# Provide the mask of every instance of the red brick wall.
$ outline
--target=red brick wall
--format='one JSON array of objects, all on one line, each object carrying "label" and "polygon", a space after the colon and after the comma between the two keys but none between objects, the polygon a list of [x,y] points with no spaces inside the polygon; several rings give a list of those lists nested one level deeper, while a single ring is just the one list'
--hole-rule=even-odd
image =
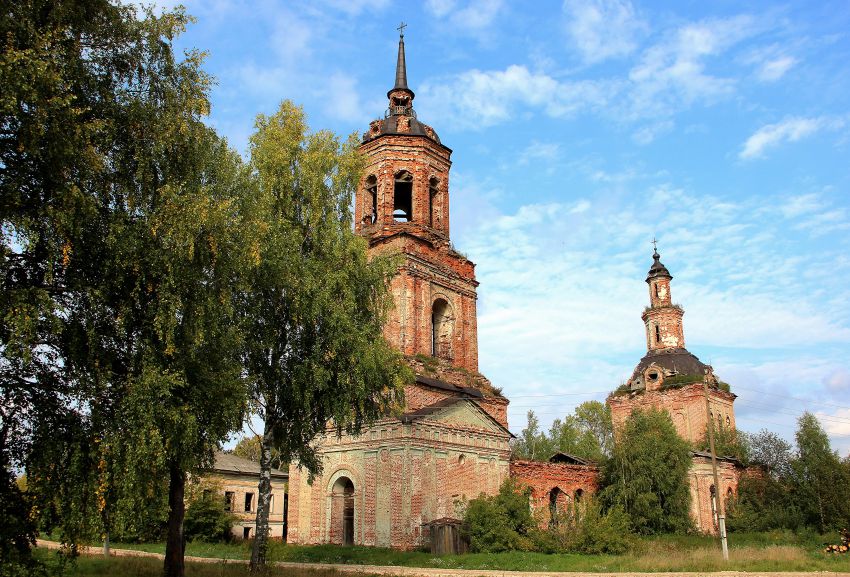
[{"label": "red brick wall", "polygon": [[575,498],[577,491],[581,491],[580,496],[588,496],[593,494],[597,491],[599,483],[599,469],[595,466],[588,466],[520,460],[512,460],[510,464],[510,476],[531,489],[531,505],[533,510],[539,514],[542,527],[549,523],[549,514],[550,492],[557,487],[564,495],[558,500],[559,508],[570,503]]},{"label": "red brick wall", "polygon": [[[611,408],[613,425],[616,435],[632,411],[637,408],[645,409],[652,408],[666,410],[670,414],[678,434],[687,441],[694,442],[701,440],[705,433],[708,416],[706,409],[702,383],[694,383],[678,388],[670,388],[651,391],[646,390],[608,397],[607,403]],[[735,428],[735,420],[733,407],[734,395],[710,387],[709,392],[711,412],[715,419],[719,416],[724,427],[726,425],[725,417],[729,417],[730,427]]]},{"label": "red brick wall", "polygon": [[[718,529],[713,515],[710,489],[714,484],[714,478],[710,458],[695,456],[688,477],[691,494],[691,514],[697,528],[700,532],[716,534]],[[725,460],[718,460],[718,475],[720,483],[719,502],[720,512],[725,515],[726,502],[729,496],[737,494],[739,477],[742,470],[735,463]]]}]

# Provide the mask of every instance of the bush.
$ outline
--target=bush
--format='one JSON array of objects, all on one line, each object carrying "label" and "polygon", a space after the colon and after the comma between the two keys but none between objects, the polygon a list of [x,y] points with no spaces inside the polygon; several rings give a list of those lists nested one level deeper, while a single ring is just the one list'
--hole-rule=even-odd
[{"label": "bush", "polygon": [[537,550],[546,553],[562,553],[567,552],[589,554],[623,554],[633,545],[634,537],[630,530],[630,519],[621,507],[616,506],[604,513],[598,501],[592,498],[575,504],[565,511],[558,514],[556,523],[550,525],[549,529],[539,529],[533,532],[532,540]]},{"label": "bush", "polygon": [[468,538],[471,552],[496,552],[516,550],[528,551],[534,549],[529,534],[534,525],[529,506],[530,489],[519,486],[515,480],[508,478],[502,485],[498,494],[494,496],[481,495],[467,504],[462,529],[463,536]]},{"label": "bush", "polygon": [[211,542],[227,542],[233,539],[232,528],[235,519],[230,513],[224,510],[224,501],[222,496],[207,490],[191,502],[187,510],[184,522],[184,532],[187,539]]}]

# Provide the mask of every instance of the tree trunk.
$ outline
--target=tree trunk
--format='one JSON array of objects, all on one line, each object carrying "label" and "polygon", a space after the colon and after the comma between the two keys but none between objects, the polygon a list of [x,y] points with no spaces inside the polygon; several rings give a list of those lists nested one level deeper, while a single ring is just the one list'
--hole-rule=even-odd
[{"label": "tree trunk", "polygon": [[185,510],[184,495],[186,479],[185,473],[176,462],[172,462],[170,466],[169,501],[169,513],[164,568],[164,577],[184,577],[184,543],[183,525]]},{"label": "tree trunk", "polygon": [[[261,570],[265,567],[268,542],[270,506],[271,496],[271,483],[270,479],[271,471],[272,450],[274,441],[270,419],[267,417],[265,425],[260,454],[260,477],[258,487],[258,502],[255,526],[255,534],[250,563],[250,571],[255,572]],[[271,412],[267,410],[267,415]]]}]

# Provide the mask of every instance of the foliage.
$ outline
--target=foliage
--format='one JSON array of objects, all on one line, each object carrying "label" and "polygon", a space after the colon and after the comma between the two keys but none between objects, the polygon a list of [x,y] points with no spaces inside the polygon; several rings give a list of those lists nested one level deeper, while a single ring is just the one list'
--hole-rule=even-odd
[{"label": "foliage", "polygon": [[636,532],[646,534],[686,531],[691,528],[690,513],[690,495],[688,487],[687,476],[691,464],[689,444],[678,436],[669,414],[665,411],[653,409],[644,411],[638,409],[631,414],[625,423],[613,451],[612,458],[607,461],[603,469],[601,498],[606,509],[619,505],[630,516],[632,529]]},{"label": "foliage", "polygon": [[[241,438],[231,452],[237,456],[260,464],[262,445],[262,435],[253,435],[255,436]],[[279,448],[273,447],[271,453],[271,467],[275,469],[283,470],[289,465],[282,459]]]},{"label": "foliage", "polygon": [[534,526],[534,521],[530,512],[529,503],[530,489],[519,486],[514,479],[508,478],[503,482],[497,495],[489,496],[483,494],[467,503],[462,528],[463,535],[469,539],[471,551],[488,553],[518,550],[530,550],[533,546],[529,536]]},{"label": "foliage", "polygon": [[757,433],[748,435],[746,443],[749,448],[749,462],[764,468],[767,474],[776,479],[788,479],[791,474],[791,464],[793,457],[791,444],[772,432],[763,429]]},{"label": "foliage", "polygon": [[693,446],[694,450],[707,452],[711,449],[708,427],[711,426],[714,437],[714,445],[716,457],[732,457],[738,459],[741,463],[746,463],[750,461],[749,450],[749,436],[741,432],[734,428],[725,426],[716,426],[713,420],[709,419],[704,432],[700,440],[696,441]]},{"label": "foliage", "polygon": [[576,406],[573,415],[569,415],[563,419],[555,419],[548,434],[540,430],[539,421],[532,411],[528,412],[528,422],[513,445],[513,453],[518,458],[533,460],[546,460],[558,451],[599,462],[610,456],[613,445],[613,427],[611,419],[610,408],[605,404],[598,401],[588,401]]},{"label": "foliage", "polygon": [[665,376],[663,380],[663,386],[664,388],[680,386],[693,383],[701,383],[703,379],[703,375],[675,374],[677,375]]},{"label": "foliage", "polygon": [[202,486],[190,503],[187,509],[184,528],[184,534],[188,540],[197,540],[211,542],[230,542],[233,538],[232,528],[235,518],[232,514],[226,511],[223,497],[218,488],[207,484]]},{"label": "foliage", "polygon": [[806,412],[798,420],[798,429],[795,436],[798,454],[791,467],[797,504],[801,508],[807,524],[816,528],[822,533],[828,530],[836,530],[846,526],[850,518],[850,473],[840,460],[836,452],[832,450],[827,435],[814,415]]},{"label": "foliage", "polygon": [[733,533],[766,531],[780,529],[799,530],[805,523],[802,512],[796,502],[793,490],[787,479],[780,480],[757,469],[741,475],[738,485],[737,493],[727,504],[727,517],[726,524],[729,531]]},{"label": "foliage", "polygon": [[587,554],[624,554],[633,544],[635,539],[630,530],[630,521],[628,516],[619,505],[604,512],[597,498],[591,497],[580,501],[575,501],[564,511],[559,511],[554,523],[549,523],[546,529],[537,529],[531,534],[536,550],[548,553],[558,553],[569,552]]},{"label": "foliage", "polygon": [[213,446],[240,424],[245,404],[232,297],[239,255],[234,197],[246,189],[241,159],[200,120],[208,111],[209,78],[201,69],[202,54],[188,51],[182,61],[175,59],[171,45],[190,20],[180,9],[160,15],[104,0],[15,1],[0,13],[0,35],[4,43],[0,66],[0,113],[5,128],[0,136],[0,231],[0,277],[4,286],[0,294],[0,407],[3,422],[0,455],[5,472],[24,466],[43,528],[55,528],[69,544],[112,533],[146,507],[168,483],[170,544],[166,566],[168,574],[182,575],[182,493],[187,473],[210,461]]},{"label": "foliage", "polygon": [[242,198],[248,233],[245,238],[251,260],[246,276],[247,282],[239,297],[240,327],[243,335],[242,358],[251,386],[252,403],[263,422],[257,525],[251,568],[264,565],[271,489],[269,473],[273,448],[284,462],[296,462],[313,474],[322,469],[312,440],[332,422],[338,431],[357,432],[365,425],[400,408],[403,402],[403,386],[414,378],[401,357],[383,338],[383,327],[392,302],[388,283],[398,270],[398,260],[392,256],[368,255],[366,241],[352,231],[350,208],[364,162],[353,136],[343,143],[329,131],[310,132],[302,109],[286,101],[273,116],[258,115],[255,134],[250,138],[251,164],[257,188]]}]

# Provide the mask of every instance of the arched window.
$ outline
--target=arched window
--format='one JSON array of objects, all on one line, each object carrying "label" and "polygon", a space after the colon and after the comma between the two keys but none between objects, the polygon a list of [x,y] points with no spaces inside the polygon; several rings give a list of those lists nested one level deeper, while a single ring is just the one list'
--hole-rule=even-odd
[{"label": "arched window", "polygon": [[655,334],[656,344],[661,344],[661,340],[660,329],[659,325],[655,324]]},{"label": "arched window", "polygon": [[401,171],[395,175],[394,190],[393,219],[397,222],[409,222],[413,220],[412,207],[413,181],[413,175],[406,171]]},{"label": "arched window", "polygon": [[369,204],[364,211],[364,222],[367,224],[372,224],[377,222],[377,210],[378,206],[377,193],[377,179],[373,174],[367,177],[365,185],[366,193],[366,202]]},{"label": "arched window", "polygon": [[731,421],[729,416],[727,415],[725,420],[727,428],[731,427]]},{"label": "arched window", "polygon": [[574,499],[576,503],[578,503],[582,500],[584,491],[580,488],[575,491],[574,495]]},{"label": "arched window", "polygon": [[437,208],[436,201],[439,190],[439,182],[437,178],[433,177],[429,181],[429,226],[434,227],[437,223],[438,219],[436,213]]},{"label": "arched window", "polygon": [[451,345],[453,330],[453,322],[454,320],[451,306],[445,299],[439,298],[434,301],[432,308],[432,332],[431,336],[432,356],[448,359],[451,359]]},{"label": "arched window", "polygon": [[354,485],[350,478],[343,476],[336,480],[332,488],[331,541],[337,544],[348,545],[354,545]]},{"label": "arched window", "polygon": [[558,525],[559,499],[563,501],[563,492],[557,487],[553,487],[549,493],[549,506],[550,518],[549,523],[551,529]]}]

